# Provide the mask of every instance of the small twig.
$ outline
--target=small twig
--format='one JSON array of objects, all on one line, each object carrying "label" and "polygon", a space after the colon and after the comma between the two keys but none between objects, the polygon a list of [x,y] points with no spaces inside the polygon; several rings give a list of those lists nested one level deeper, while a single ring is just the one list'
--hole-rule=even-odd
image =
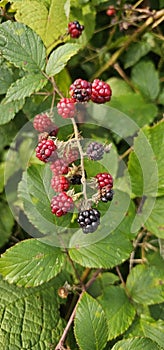
[{"label": "small twig", "polygon": [[126,289],[126,285],[121,273],[118,266],[116,266],[116,270],[119,277],[121,281],[121,282],[125,289]]},{"label": "small twig", "polygon": [[129,46],[132,42],[135,42],[138,38],[146,29],[152,25],[152,26],[156,26],[156,25],[159,21],[159,19],[163,18],[164,14],[164,10],[163,9],[158,11],[155,14],[151,16],[127,39],[123,46],[116,51],[114,53],[111,57],[108,62],[107,62],[94,74],[93,79],[98,77],[105,71],[111,67],[116,63],[118,59]]},{"label": "small twig", "polygon": [[[80,295],[76,304],[69,319],[67,324],[60,339],[60,340],[55,348],[55,350],[63,350],[64,348],[64,343],[68,332],[75,317],[76,312],[77,308],[77,307],[79,303],[82,298],[82,297],[85,292],[85,290],[83,290]],[[97,277],[102,270],[103,269],[98,269],[93,275],[91,279],[89,280],[85,286],[86,291],[89,287],[90,287]]]},{"label": "small twig", "polygon": [[129,268],[130,272],[133,266],[135,253],[135,252],[138,245],[140,241],[145,233],[144,229],[140,232],[139,233],[136,239],[133,243],[134,249],[131,254],[130,257]]},{"label": "small twig", "polygon": [[84,156],[83,152],[79,139],[79,133],[77,125],[74,119],[75,118],[71,118],[72,123],[73,125],[75,137],[76,142],[77,140],[77,145],[79,150],[80,156],[80,160],[81,170],[82,176],[81,181],[83,188],[83,195],[86,202],[88,202],[87,194],[86,189],[86,181],[84,163]]},{"label": "small twig", "polygon": [[127,76],[123,70],[120,66],[118,62],[116,63],[115,63],[113,67],[114,67],[114,68],[124,80],[132,89],[133,90],[136,92],[138,91]]},{"label": "small twig", "polygon": [[121,160],[125,158],[129,153],[131,153],[132,150],[133,152],[133,147],[129,147],[131,148],[128,148],[128,150],[126,150],[123,154],[119,156],[119,160]]}]

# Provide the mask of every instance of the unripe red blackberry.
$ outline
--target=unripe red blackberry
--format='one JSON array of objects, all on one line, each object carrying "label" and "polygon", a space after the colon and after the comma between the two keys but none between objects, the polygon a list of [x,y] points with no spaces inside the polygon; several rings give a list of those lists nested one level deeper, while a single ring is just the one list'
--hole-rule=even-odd
[{"label": "unripe red blackberry", "polygon": [[58,192],[67,191],[69,187],[70,184],[69,183],[68,179],[62,175],[58,175],[60,176],[53,176],[51,180],[51,185],[54,190],[54,191]]},{"label": "unripe red blackberry", "polygon": [[58,132],[58,127],[54,124],[46,113],[43,113],[39,114],[34,117],[33,124],[34,128],[41,133],[46,132],[52,135],[52,136],[56,136]]},{"label": "unripe red blackberry", "polygon": [[106,13],[108,16],[112,16],[116,14],[116,11],[113,5],[109,6],[109,7],[106,12]]},{"label": "unripe red blackberry", "polygon": [[57,175],[67,174],[69,170],[67,163],[63,160],[65,159],[60,159],[60,158],[56,160],[54,160],[56,161],[52,163],[50,167],[54,175],[59,176]]},{"label": "unripe red blackberry", "polygon": [[41,141],[36,148],[36,157],[38,158],[42,161],[46,163],[46,162],[51,161],[57,156],[55,151],[56,151],[57,148],[53,140],[49,139],[45,139]]},{"label": "unripe red blackberry", "polygon": [[76,101],[81,102],[85,102],[90,100],[92,91],[92,84],[89,82],[85,80],[83,80],[79,78],[80,79],[77,79],[71,84],[70,89],[70,94]]},{"label": "unripe red blackberry", "polygon": [[57,106],[58,114],[64,118],[73,118],[75,116],[76,112],[75,102],[76,102],[74,98],[63,98],[58,102]]},{"label": "unripe red blackberry", "polygon": [[66,146],[64,150],[63,155],[64,160],[67,164],[71,164],[72,163],[78,159],[79,159],[79,153],[78,149],[74,147],[75,148],[71,148]]},{"label": "unripe red blackberry", "polygon": [[95,176],[96,180],[97,178],[98,188],[102,189],[100,188],[102,188],[106,186],[108,186],[108,189],[111,189],[113,186],[113,179],[112,175],[106,172],[102,173],[100,173]]},{"label": "unripe red blackberry", "polygon": [[78,38],[81,36],[83,29],[84,31],[84,27],[83,25],[79,25],[81,24],[77,21],[72,21],[74,22],[70,22],[68,25],[68,32],[72,38]]},{"label": "unripe red blackberry", "polygon": [[65,215],[68,212],[72,210],[73,210],[74,205],[73,200],[71,197],[66,194],[66,192],[62,192],[55,196],[53,197],[51,201],[51,209],[52,213],[56,215],[58,217]]},{"label": "unripe red blackberry", "polygon": [[104,103],[110,100],[111,98],[112,92],[110,86],[106,83],[98,79],[95,79],[92,84],[92,88],[91,99],[92,101],[99,104]]},{"label": "unripe red blackberry", "polygon": [[101,144],[97,142],[92,142],[88,145],[87,150],[86,152],[88,156],[91,160],[101,160],[103,158],[104,152],[104,146]]},{"label": "unripe red blackberry", "polygon": [[77,221],[85,234],[90,233],[96,231],[97,228],[100,223],[100,213],[97,209],[91,208],[90,209],[79,212]]}]

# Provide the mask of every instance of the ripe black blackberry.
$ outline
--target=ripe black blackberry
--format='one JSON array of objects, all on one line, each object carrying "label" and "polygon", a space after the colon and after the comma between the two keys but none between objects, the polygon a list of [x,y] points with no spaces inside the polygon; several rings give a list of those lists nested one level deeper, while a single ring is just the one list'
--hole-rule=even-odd
[{"label": "ripe black blackberry", "polygon": [[101,194],[100,195],[101,201],[107,203],[105,202],[112,201],[114,193],[115,192],[111,189],[107,189],[105,188],[101,190]]},{"label": "ripe black blackberry", "polygon": [[101,144],[97,142],[92,142],[88,145],[86,153],[91,160],[96,160],[94,161],[101,160],[103,158],[104,152],[104,146]]},{"label": "ripe black blackberry", "polygon": [[77,221],[85,234],[95,232],[97,228],[100,223],[100,213],[97,209],[91,208],[90,209],[79,212]]}]

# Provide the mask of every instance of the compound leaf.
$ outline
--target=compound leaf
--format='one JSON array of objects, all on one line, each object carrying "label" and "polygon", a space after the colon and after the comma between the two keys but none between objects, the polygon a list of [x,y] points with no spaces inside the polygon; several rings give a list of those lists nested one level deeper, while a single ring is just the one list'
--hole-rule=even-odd
[{"label": "compound leaf", "polygon": [[0,51],[3,57],[5,57],[8,61],[12,63],[17,67],[22,68],[27,71],[36,72],[40,71],[44,68],[46,60],[46,53],[45,48],[39,36],[30,28],[21,23],[14,22],[10,21],[6,21],[0,25]]},{"label": "compound leaf", "polygon": [[164,331],[163,333],[164,327],[164,321],[162,320],[154,321],[153,319],[142,316],[141,319],[141,324],[145,337],[147,337],[151,339],[151,340],[155,342],[162,348],[164,344]]},{"label": "compound leaf", "polygon": [[26,97],[31,95],[33,93],[38,91],[43,88],[47,81],[41,74],[29,74],[23,77],[24,78],[19,79],[11,85],[7,92],[5,100],[7,102],[16,101],[14,100],[19,100]]},{"label": "compound leaf", "polygon": [[80,48],[80,45],[77,44],[67,43],[59,47],[54,51],[52,53],[50,56],[46,69],[46,73],[50,76],[53,76],[60,72],[65,66],[70,58],[78,52]]},{"label": "compound leaf", "polygon": [[[42,39],[49,52],[51,51],[54,46],[63,41],[63,35],[67,32],[68,19],[65,12],[65,6],[66,0],[51,0],[50,4],[45,4],[38,0],[26,0],[24,1],[14,3],[14,8],[17,12],[16,13],[16,20],[22,22],[32,28]],[[68,12],[68,5],[67,7],[67,14]]]},{"label": "compound leaf", "polygon": [[16,284],[20,286],[30,287],[34,287],[44,283],[48,281],[57,275],[60,271],[64,262],[64,255],[59,248],[54,247],[44,244],[39,241],[35,239],[29,239],[21,242],[17,244],[13,247],[9,249],[1,256],[0,263],[0,272],[5,278],[8,282]]},{"label": "compound leaf", "polygon": [[103,291],[103,293],[98,299],[103,308],[105,312],[108,323],[108,340],[115,338],[121,334],[129,327],[133,320],[135,316],[135,310],[131,303],[130,303],[128,298],[123,289],[119,287],[113,286],[107,286]]},{"label": "compound leaf", "polygon": [[54,347],[60,337],[64,326],[59,314],[57,299],[54,297],[57,292],[57,288],[64,283],[63,277],[57,278],[53,282],[47,283],[40,287],[36,288],[20,288],[9,284],[1,279],[0,284],[0,317],[1,321],[0,328],[0,345],[1,349],[10,349],[17,350],[21,349],[38,350],[50,350],[50,343],[54,343]]},{"label": "compound leaf", "polygon": [[128,166],[129,172],[131,177],[132,191],[135,195],[141,197],[143,194],[147,196],[160,196],[164,195],[164,180],[163,182],[164,174],[164,161],[162,148],[164,140],[164,125],[163,120],[152,127],[147,126],[143,128],[135,139],[134,144],[134,151],[130,154]]},{"label": "compound leaf", "polygon": [[160,83],[157,70],[156,70],[154,65],[152,61],[148,61],[146,62],[143,60],[136,64],[132,69],[132,79],[134,83],[140,90],[143,94],[145,96],[151,100],[155,100],[159,93],[160,87]]},{"label": "compound leaf", "polygon": [[7,123],[12,119],[13,119],[17,112],[22,109],[23,106],[25,101],[23,100],[25,99],[18,100],[13,102],[5,103],[5,99],[1,101],[0,106],[0,125],[6,124]]},{"label": "compound leaf", "polygon": [[134,337],[136,338],[124,339],[122,340],[117,342],[112,348],[111,350],[142,350],[140,349],[149,350],[160,350],[160,348],[156,345],[158,344],[145,337]]},{"label": "compound leaf", "polygon": [[120,264],[128,258],[132,249],[130,241],[126,237],[121,231],[117,230],[117,231],[110,234],[105,238],[96,243],[90,244],[85,247],[79,248],[71,248],[69,251],[71,258],[78,263],[83,266],[95,268],[110,268]]},{"label": "compound leaf", "polygon": [[133,268],[128,276],[127,281],[127,288],[130,295],[133,300],[138,303],[146,305],[149,305],[158,303],[163,302],[164,294],[164,287],[161,282],[161,272],[155,266],[151,266],[139,265]]},{"label": "compound leaf", "polygon": [[[107,323],[104,312],[100,304],[93,298],[88,294],[84,293],[81,299],[78,304],[76,312],[75,320],[75,324],[74,331],[77,342],[81,350],[102,350],[105,346],[107,342]],[[86,334],[89,334],[89,337],[86,337]]]}]

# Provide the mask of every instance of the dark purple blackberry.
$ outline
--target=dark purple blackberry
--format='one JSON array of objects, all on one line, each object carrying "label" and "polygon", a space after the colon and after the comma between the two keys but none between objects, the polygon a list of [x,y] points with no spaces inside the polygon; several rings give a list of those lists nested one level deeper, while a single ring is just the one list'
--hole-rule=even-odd
[{"label": "dark purple blackberry", "polygon": [[77,221],[85,234],[90,233],[96,231],[97,228],[100,223],[100,212],[96,209],[93,208],[79,212]]},{"label": "dark purple blackberry", "polygon": [[[81,180],[82,176],[81,174],[75,174],[71,177],[70,182],[72,185],[80,185],[81,184]],[[87,175],[85,170],[85,178],[87,178]]]},{"label": "dark purple blackberry", "polygon": [[94,161],[101,160],[103,158],[104,152],[104,146],[101,144],[97,142],[92,142],[88,145],[86,153],[91,160],[96,160]]},{"label": "dark purple blackberry", "polygon": [[105,190],[104,194],[101,194],[101,201],[105,202],[112,201],[114,193],[115,192],[111,189],[107,190]]}]

